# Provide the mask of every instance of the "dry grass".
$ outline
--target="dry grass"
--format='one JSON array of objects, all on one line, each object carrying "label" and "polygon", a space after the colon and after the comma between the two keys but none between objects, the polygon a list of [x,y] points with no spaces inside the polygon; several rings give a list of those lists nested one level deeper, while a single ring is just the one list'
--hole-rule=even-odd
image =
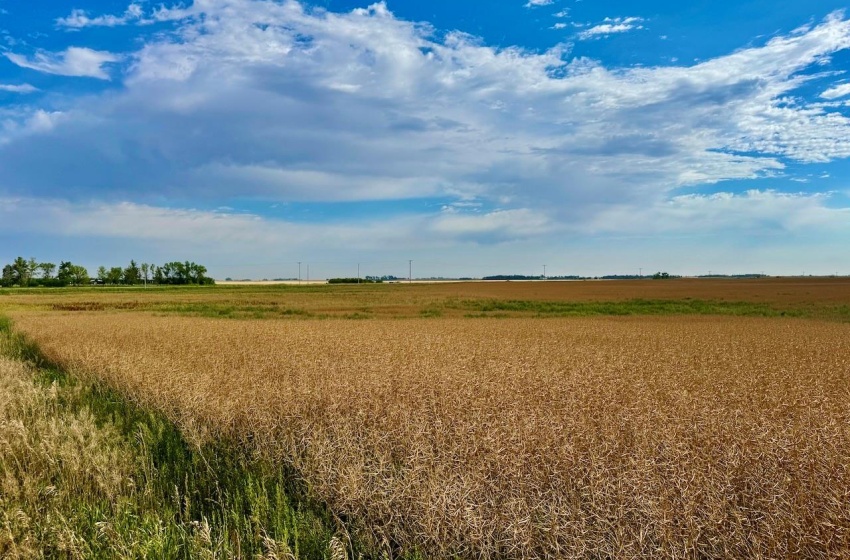
[{"label": "dry grass", "polygon": [[93,513],[80,507],[89,505],[82,497],[108,505],[114,504],[121,496],[131,494],[134,489],[131,477],[135,472],[134,456],[121,443],[118,433],[109,426],[99,427],[90,411],[70,412],[64,409],[56,386],[44,387],[33,384],[33,370],[23,364],[0,356],[0,558],[41,558],[47,556],[82,558],[91,556],[92,547],[79,528],[79,518],[87,516],[103,519],[104,513]]},{"label": "dry grass", "polygon": [[80,373],[92,372],[144,403],[159,407],[197,438],[230,437],[299,470],[315,495],[376,544],[431,557],[688,558],[829,558],[850,557],[850,331],[845,324],[795,320],[701,317],[517,320],[234,321],[135,314],[29,312],[16,315],[16,326],[39,343],[49,357]]},{"label": "dry grass", "polygon": [[82,383],[55,369],[38,368],[21,360],[37,358],[31,345],[9,333],[7,321],[0,317],[0,558],[14,560],[53,558],[126,560],[142,558],[192,559],[199,558],[237,558],[268,559],[323,558],[334,555],[341,541],[334,541],[331,521],[285,492],[291,482],[279,469],[257,464],[239,450],[212,446],[191,450],[176,429],[160,416],[140,410],[100,384]]}]

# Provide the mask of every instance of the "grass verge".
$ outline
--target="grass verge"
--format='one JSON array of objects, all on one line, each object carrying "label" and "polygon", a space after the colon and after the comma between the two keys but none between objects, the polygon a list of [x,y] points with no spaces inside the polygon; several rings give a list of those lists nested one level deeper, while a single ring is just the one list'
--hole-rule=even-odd
[{"label": "grass verge", "polygon": [[198,447],[186,442],[176,427],[162,416],[140,408],[104,386],[75,379],[45,361],[35,346],[13,332],[10,320],[0,317],[0,536],[0,558],[347,558],[350,544],[328,511],[307,498],[307,490],[292,472],[254,460],[224,441]]}]

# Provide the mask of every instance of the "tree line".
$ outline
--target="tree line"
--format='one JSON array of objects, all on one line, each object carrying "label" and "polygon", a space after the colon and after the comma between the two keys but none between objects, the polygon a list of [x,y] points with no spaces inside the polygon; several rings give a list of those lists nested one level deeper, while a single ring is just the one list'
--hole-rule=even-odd
[{"label": "tree line", "polygon": [[174,261],[159,265],[147,263],[138,264],[132,259],[127,267],[98,267],[95,277],[90,276],[89,271],[83,266],[74,264],[69,261],[61,261],[59,265],[48,262],[39,262],[33,258],[27,259],[18,256],[13,262],[4,266],[0,283],[4,287],[55,287],[89,285],[139,285],[143,284],[172,285],[213,285],[215,280],[207,276],[207,268],[191,261]]}]

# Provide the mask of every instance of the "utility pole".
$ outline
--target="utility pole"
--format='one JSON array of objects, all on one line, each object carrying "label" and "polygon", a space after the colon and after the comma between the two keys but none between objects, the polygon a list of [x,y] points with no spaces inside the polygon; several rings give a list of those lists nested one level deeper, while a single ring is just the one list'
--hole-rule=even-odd
[{"label": "utility pole", "polygon": [[357,275],[358,285],[360,282],[360,263],[358,263],[357,266]]},{"label": "utility pole", "polygon": [[412,282],[412,260],[409,260],[409,283]]},{"label": "utility pole", "polygon": [[545,281],[546,277],[546,271],[547,265],[544,264],[543,267],[543,278]]},{"label": "utility pole", "polygon": [[298,281],[300,284],[301,280],[301,261],[299,261],[298,264]]},{"label": "utility pole", "polygon": [[639,268],[639,277],[642,278],[642,268],[643,267]]},{"label": "utility pole", "polygon": [[310,280],[309,264],[307,264],[306,267],[306,279],[308,283]]}]

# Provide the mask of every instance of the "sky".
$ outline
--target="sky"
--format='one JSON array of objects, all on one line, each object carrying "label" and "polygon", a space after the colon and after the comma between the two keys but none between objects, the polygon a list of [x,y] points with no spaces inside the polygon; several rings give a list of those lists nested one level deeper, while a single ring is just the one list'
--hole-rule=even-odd
[{"label": "sky", "polygon": [[578,275],[676,273],[850,274],[850,16],[833,0],[648,1],[554,0],[387,1],[372,4],[349,1],[185,0],[181,3],[119,0],[0,0],[0,264],[20,256],[53,262],[67,259],[90,268],[187,259],[206,265],[214,278],[291,278],[310,267],[310,278],[386,274],[421,277],[529,274]]}]

